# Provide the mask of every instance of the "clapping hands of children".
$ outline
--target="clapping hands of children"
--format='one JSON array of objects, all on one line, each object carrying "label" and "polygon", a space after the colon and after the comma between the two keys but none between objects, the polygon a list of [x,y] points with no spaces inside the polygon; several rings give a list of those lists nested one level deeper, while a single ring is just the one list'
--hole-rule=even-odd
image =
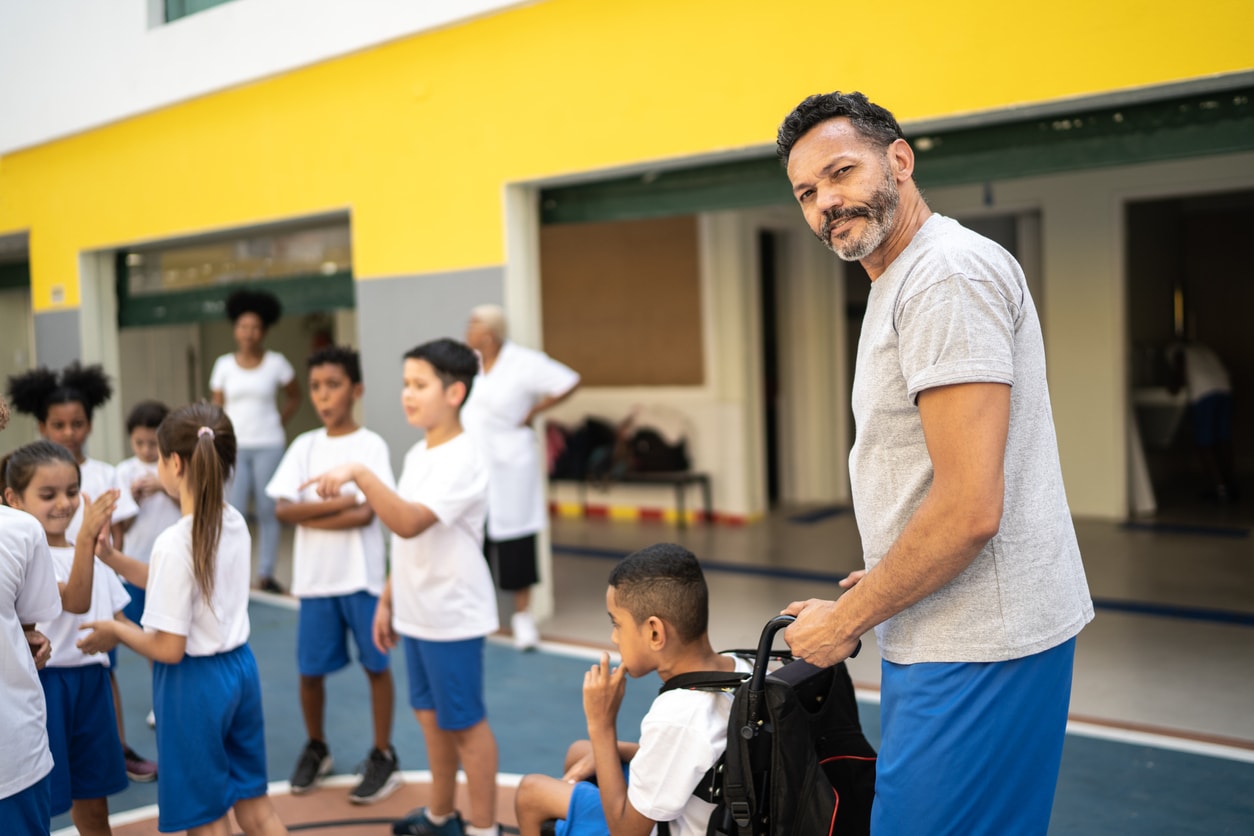
[{"label": "clapping hands of children", "polygon": [[118,622],[113,620],[103,620],[82,623],[79,628],[82,631],[92,631],[84,636],[77,642],[76,647],[86,654],[102,653],[107,652],[115,648],[119,642],[118,635],[116,629]]},{"label": "clapping hands of children", "polygon": [[590,733],[595,729],[614,728],[618,712],[625,693],[626,669],[621,665],[611,671],[609,653],[603,653],[600,662],[592,667],[585,675],[583,687],[583,703]]},{"label": "clapping hands of children", "polygon": [[93,500],[87,495],[83,493],[84,515],[80,531],[82,536],[97,541],[97,548],[102,537],[107,543],[109,534],[111,518],[120,494],[119,490],[111,489],[103,492]]},{"label": "clapping hands of children", "polygon": [[137,502],[151,495],[157,494],[166,492],[157,477],[153,475],[144,475],[134,480],[131,484],[130,489],[133,497]]},{"label": "clapping hands of children", "polygon": [[346,483],[355,481],[355,472],[358,465],[351,463],[338,466],[306,482],[299,487],[301,491],[309,487],[314,487],[318,496],[324,499],[339,497],[342,488]]}]

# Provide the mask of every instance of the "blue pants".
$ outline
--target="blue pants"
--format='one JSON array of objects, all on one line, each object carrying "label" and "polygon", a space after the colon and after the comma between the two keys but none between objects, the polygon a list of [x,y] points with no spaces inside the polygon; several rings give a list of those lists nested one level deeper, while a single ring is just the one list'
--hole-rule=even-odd
[{"label": "blue pants", "polygon": [[243,514],[247,514],[249,499],[251,495],[259,535],[259,577],[273,577],[277,558],[280,524],[275,515],[276,501],[265,494],[265,489],[280,463],[284,450],[282,446],[242,449],[237,450],[237,462],[229,490],[228,502]]},{"label": "blue pants", "polygon": [[905,666],[883,661],[881,688],[882,745],[877,764],[876,793],[872,811],[872,836],[899,834],[987,836],[1046,834],[1058,777],[1069,703],[1075,639],[1054,648],[1025,658],[999,663],[922,663]]}]

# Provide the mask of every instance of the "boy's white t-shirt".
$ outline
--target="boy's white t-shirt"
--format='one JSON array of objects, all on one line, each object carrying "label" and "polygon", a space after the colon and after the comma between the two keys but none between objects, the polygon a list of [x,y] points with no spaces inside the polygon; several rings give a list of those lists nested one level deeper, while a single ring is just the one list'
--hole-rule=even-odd
[{"label": "boy's white t-shirt", "polygon": [[[52,654],[47,667],[68,668],[97,664],[109,667],[108,653],[85,654],[75,645],[86,634],[78,628],[85,622],[112,620],[131,600],[116,573],[94,556],[93,577],[89,610],[80,614],[65,612],[48,622],[39,622],[37,629],[48,637],[52,646]],[[49,548],[56,583],[68,583],[74,559],[74,546]]]},{"label": "boy's white t-shirt", "polygon": [[251,538],[243,516],[231,506],[224,503],[221,530],[215,564],[215,579],[211,608],[206,602],[194,575],[192,544],[192,515],[185,516],[158,537],[152,551],[145,607],[141,622],[145,629],[162,631],[187,637],[185,653],[190,656],[209,656],[233,650],[246,642],[251,631],[247,608],[251,570]]},{"label": "boy's white t-shirt", "polygon": [[[629,802],[638,812],[654,821],[668,821],[673,836],[702,836],[716,806],[691,794],[702,778],[724,753],[732,698],[732,693],[677,689],[660,694],[654,701],[641,723],[639,749],[632,759],[627,791]],[[736,672],[751,673],[751,664],[734,656]]]},{"label": "boy's white t-shirt", "polygon": [[7,798],[32,786],[50,772],[53,765],[46,729],[46,702],[32,655],[20,625],[56,620],[61,612],[60,597],[44,531],[38,521],[27,513],[0,505],[0,665],[0,717],[4,718],[4,733],[0,735],[0,798]]},{"label": "boy's white t-shirt", "polygon": [[[127,555],[142,562],[148,563],[154,542],[159,534],[179,520],[182,515],[179,502],[161,490],[137,501],[138,512],[134,522],[126,532],[122,551]],[[157,464],[144,462],[137,457],[130,457],[117,465],[117,476],[124,493],[134,499],[130,486],[140,478],[150,476],[155,478],[157,474]]]},{"label": "boy's white t-shirt", "polygon": [[416,537],[404,538],[393,534],[391,551],[392,569],[393,626],[400,634],[425,640],[451,641],[482,637],[496,631],[499,625],[494,587],[482,548],[487,502],[488,471],[474,442],[464,433],[429,450],[424,439],[413,446],[406,455],[397,493],[408,502],[423,504],[434,513],[438,521]]},{"label": "boy's white t-shirt", "polygon": [[119,496],[111,520],[113,524],[135,517],[139,510],[129,490],[129,483],[123,483],[119,476],[115,467],[105,462],[88,457],[80,466],[80,494],[85,495],[66,532],[67,541],[75,542],[83,520],[87,498],[94,500],[107,490],[114,489],[119,490]]},{"label": "boy's white t-shirt", "polygon": [[237,444],[240,449],[252,449],[283,446],[286,440],[281,418],[275,402],[276,392],[294,379],[295,373],[289,361],[279,352],[266,351],[258,366],[248,369],[241,368],[232,353],[217,357],[211,373],[210,389],[215,392],[223,392],[224,408],[233,425]]},{"label": "boy's white t-shirt", "polygon": [[[376,595],[381,593],[385,578],[385,557],[382,527],[376,517],[367,526],[338,530],[322,530],[297,524],[293,549],[292,594],[298,597],[345,595],[364,590]],[[313,502],[319,499],[314,488],[299,489],[305,482],[337,466],[358,461],[371,471],[390,489],[395,490],[388,446],[379,435],[363,427],[343,436],[328,436],[325,427],[303,433],[291,444],[266,488],[269,497],[296,502]],[[359,501],[364,501],[354,482],[343,485],[342,494],[358,494]]]}]

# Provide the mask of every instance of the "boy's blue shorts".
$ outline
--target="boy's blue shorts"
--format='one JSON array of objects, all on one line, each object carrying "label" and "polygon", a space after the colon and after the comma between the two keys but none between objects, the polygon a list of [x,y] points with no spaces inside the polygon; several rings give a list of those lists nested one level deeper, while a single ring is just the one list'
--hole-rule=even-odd
[{"label": "boy's blue shorts", "polygon": [[448,731],[458,731],[472,727],[485,718],[483,663],[485,641],[484,637],[454,641],[430,641],[404,636],[403,642],[408,670],[410,707],[416,710],[434,710],[438,728]]},{"label": "boy's blue shorts", "polygon": [[349,595],[303,598],[300,602],[297,643],[298,671],[302,676],[313,677],[325,676],[346,667],[350,661],[347,638],[350,633],[353,637],[359,661],[366,670],[376,674],[386,671],[389,665],[388,655],[380,651],[373,643],[372,628],[378,597],[366,591],[360,591]]},{"label": "boy's blue shorts", "polygon": [[212,656],[186,656],[176,665],[153,663],[153,683],[157,745],[161,771],[158,783],[158,831],[165,832],[181,831],[213,822],[225,815],[239,800],[260,797],[268,791],[260,682],[255,660],[247,643],[233,650]]},{"label": "boy's blue shorts", "polygon": [[108,668],[98,663],[78,667],[62,668],[46,667],[38,672],[46,700],[49,745],[54,763],[50,778],[51,814],[58,815],[70,809],[73,800],[102,798],[123,791],[129,784],[117,726]]},{"label": "boy's blue shorts", "polygon": [[[566,818],[555,821],[555,836],[606,836],[610,832],[605,817],[599,789],[595,784],[587,781],[580,781],[575,784],[569,801]],[[624,778],[629,781],[629,764],[623,764]]]},{"label": "boy's blue shorts", "polygon": [[32,836],[47,836],[50,832],[50,792],[51,780],[48,774],[31,786],[10,796],[0,799],[0,820],[8,831],[17,834],[32,834]]},{"label": "boy's blue shorts", "polygon": [[1046,834],[1058,777],[1069,705],[1075,642],[1074,638],[1054,648],[1022,659],[993,663],[924,663],[905,665],[882,662],[881,697],[882,746],[878,758],[871,830],[875,834],[961,834],[965,835]]}]

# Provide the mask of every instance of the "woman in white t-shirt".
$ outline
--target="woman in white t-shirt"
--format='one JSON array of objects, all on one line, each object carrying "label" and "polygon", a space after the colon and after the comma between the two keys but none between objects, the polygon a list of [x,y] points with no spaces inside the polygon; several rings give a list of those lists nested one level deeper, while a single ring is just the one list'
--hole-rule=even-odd
[{"label": "woman in white t-shirt", "polygon": [[472,310],[465,341],[481,355],[482,365],[460,418],[467,433],[476,441],[489,468],[488,513],[485,553],[494,565],[499,588],[514,593],[515,611],[511,619],[515,646],[525,651],[538,645],[539,635],[529,611],[531,587],[538,581],[536,541],[547,520],[547,504],[533,423],[534,417],[571,396],[581,380],[578,373],[541,352],[507,341],[504,311],[497,305],[481,305]]},{"label": "woman in white t-shirt", "polygon": [[[275,513],[275,501],[264,492],[278,465],[286,445],[284,426],[299,407],[301,391],[292,366],[283,355],[264,349],[266,332],[281,318],[281,304],[275,296],[264,291],[238,290],[227,299],[226,310],[232,322],[236,352],[220,356],[214,364],[210,380],[212,402],[224,408],[235,428],[238,450],[235,472],[230,484],[228,501],[244,515],[251,496],[259,533],[260,549],[258,588],[272,592],[283,592],[274,577],[280,528]],[[281,391],[284,396],[282,407],[276,407],[276,394]]]}]

